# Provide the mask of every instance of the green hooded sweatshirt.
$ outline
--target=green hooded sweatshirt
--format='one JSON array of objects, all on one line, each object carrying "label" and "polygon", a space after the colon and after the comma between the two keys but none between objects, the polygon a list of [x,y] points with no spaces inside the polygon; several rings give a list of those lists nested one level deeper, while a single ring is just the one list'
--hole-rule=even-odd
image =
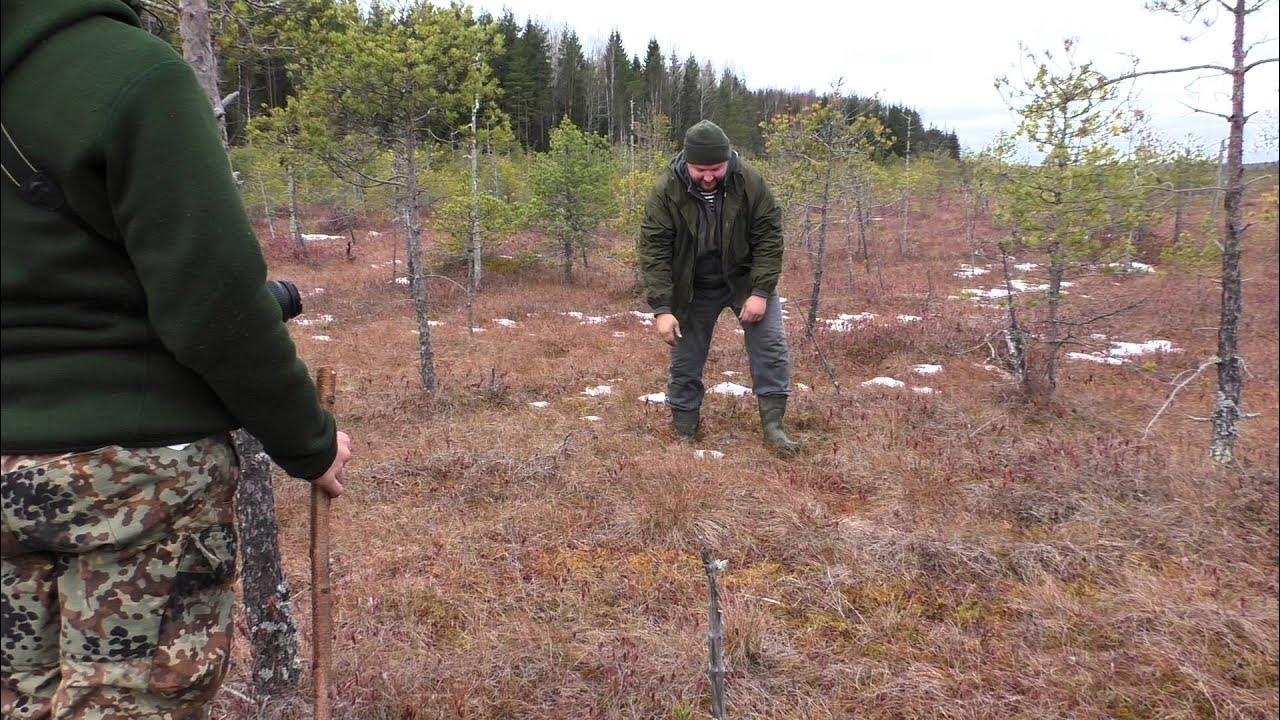
[{"label": "green hooded sweatshirt", "polygon": [[19,149],[60,186],[69,207],[98,232],[90,234],[61,214],[26,203],[6,177],[0,185],[0,453],[27,454],[86,450],[111,445],[143,447],[182,443],[242,426],[258,437],[274,460],[292,475],[311,480],[325,473],[336,453],[334,420],[319,404],[316,391],[281,319],[280,307],[265,288],[266,268],[219,138],[210,103],[189,66],[168,44],[144,31],[129,6],[116,0],[4,1],[0,8],[0,102],[4,124]]}]

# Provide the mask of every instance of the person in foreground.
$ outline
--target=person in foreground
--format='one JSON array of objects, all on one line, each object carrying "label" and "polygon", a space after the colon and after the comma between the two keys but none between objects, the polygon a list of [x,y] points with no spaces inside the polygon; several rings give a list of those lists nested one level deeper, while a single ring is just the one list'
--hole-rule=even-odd
[{"label": "person in foreground", "polygon": [[790,391],[790,360],[777,289],[783,255],[780,208],[759,172],[742,160],[721,128],[705,119],[686,130],[683,149],[664,170],[649,197],[641,225],[638,253],[648,302],[654,312],[656,333],[671,347],[667,402],[677,434],[686,442],[693,442],[698,434],[704,390],[703,372],[717,320],[724,308],[731,308],[741,323],[766,444],[781,457],[794,457],[801,446],[789,437],[783,423]]},{"label": "person in foreground", "polygon": [[[350,442],[323,407],[282,321],[282,310],[266,287],[266,266],[237,191],[208,100],[190,67],[166,43],[142,30],[133,8],[117,0],[51,0],[3,4],[0,40],[6,173],[0,180],[0,471],[0,621],[0,712],[5,718],[204,719],[229,662],[237,555],[233,505],[239,466],[227,432],[244,426],[286,472],[339,496]],[[17,162],[38,170],[56,185],[55,202],[18,181]]]}]

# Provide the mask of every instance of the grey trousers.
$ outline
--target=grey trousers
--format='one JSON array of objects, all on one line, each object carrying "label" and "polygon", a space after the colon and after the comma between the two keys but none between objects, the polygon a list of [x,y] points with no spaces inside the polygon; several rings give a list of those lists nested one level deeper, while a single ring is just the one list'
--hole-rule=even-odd
[{"label": "grey trousers", "polygon": [[[682,336],[671,350],[667,400],[668,406],[677,410],[688,411],[699,410],[705,391],[703,372],[718,318],[722,311],[730,305],[731,294],[727,286],[719,290],[695,290],[686,324],[680,326]],[[757,396],[786,396],[790,394],[790,366],[789,351],[778,297],[776,293],[768,298],[764,317],[756,323],[742,323],[754,391]]]}]

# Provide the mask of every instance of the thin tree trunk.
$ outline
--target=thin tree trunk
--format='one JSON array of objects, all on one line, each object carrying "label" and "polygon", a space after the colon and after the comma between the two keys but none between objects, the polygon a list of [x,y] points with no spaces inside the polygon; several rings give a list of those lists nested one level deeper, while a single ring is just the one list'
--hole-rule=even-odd
[{"label": "thin tree trunk", "polygon": [[700,548],[700,554],[708,581],[709,594],[708,598],[708,656],[709,660],[707,672],[711,687],[711,715],[716,720],[727,720],[726,666],[724,659],[724,634],[723,617],[720,608],[717,576],[724,568],[725,561],[714,560],[711,549],[705,545]]},{"label": "thin tree trunk", "polygon": [[213,50],[209,19],[208,0],[179,0],[179,31],[182,38],[184,59],[192,66],[216,116],[223,144],[228,144],[225,123],[225,115],[222,111],[221,97],[218,87],[218,69],[217,58]]},{"label": "thin tree trunk", "polygon": [[1246,12],[1246,0],[1235,0],[1232,78],[1232,109],[1227,149],[1226,188],[1224,194],[1224,209],[1226,213],[1226,229],[1222,252],[1222,275],[1221,308],[1218,342],[1218,390],[1212,421],[1211,457],[1217,462],[1226,463],[1233,461],[1239,431],[1238,426],[1242,412],[1240,407],[1244,380],[1244,366],[1239,354],[1239,327],[1243,311],[1242,283],[1240,271],[1241,239],[1246,226],[1243,215],[1243,154],[1245,62],[1244,27]]},{"label": "thin tree trunk", "polygon": [[1174,224],[1172,234],[1172,242],[1175,246],[1180,240],[1183,232],[1184,218],[1184,201],[1183,194],[1179,189],[1175,188],[1174,197]]},{"label": "thin tree trunk", "polygon": [[470,149],[471,171],[471,222],[470,227],[471,281],[468,288],[468,302],[472,301],[481,288],[483,269],[483,251],[481,237],[478,149],[477,126],[477,119],[479,107],[479,96],[475,95],[471,120],[471,129],[472,133]]},{"label": "thin tree trunk", "polygon": [[869,253],[868,230],[870,210],[867,185],[863,184],[855,192],[860,248],[865,270],[869,275],[871,269],[871,265]]},{"label": "thin tree trunk", "polygon": [[268,227],[270,238],[274,244],[277,238],[274,226],[274,220],[272,208],[266,190],[265,183],[260,180],[259,184],[263,200],[265,217]]},{"label": "thin tree trunk", "polygon": [[1066,254],[1059,241],[1055,238],[1049,244],[1050,261],[1049,272],[1049,287],[1047,295],[1048,348],[1048,356],[1045,361],[1045,373],[1046,389],[1051,393],[1056,387],[1056,371],[1057,361],[1064,340],[1059,320],[1062,283],[1065,277],[1067,261]]},{"label": "thin tree trunk", "polygon": [[846,244],[846,259],[848,278],[849,282],[848,286],[848,290],[851,294],[855,289],[856,250],[854,241],[855,225],[857,212],[856,207],[848,216],[846,220],[845,234]]},{"label": "thin tree trunk", "polygon": [[436,393],[437,379],[435,371],[425,288],[425,275],[420,240],[422,228],[419,224],[419,206],[417,176],[417,164],[415,151],[416,123],[411,114],[407,119],[404,145],[406,178],[405,225],[408,262],[411,273],[411,287],[419,333],[419,350],[420,374],[424,395],[430,398]]},{"label": "thin tree trunk", "polygon": [[295,689],[300,675],[297,628],[293,618],[288,581],[282,572],[278,542],[278,524],[271,481],[271,464],[259,441],[241,429],[234,434],[236,450],[240,458],[241,474],[235,502],[242,561],[242,582],[245,613],[252,658],[250,675],[259,694],[272,695]]},{"label": "thin tree trunk", "polygon": [[1017,307],[1014,301],[1011,271],[1009,265],[1009,255],[1004,244],[1000,244],[1003,277],[1005,285],[1008,316],[1008,326],[1005,332],[1006,348],[1010,358],[1010,365],[1025,397],[1031,397],[1032,391],[1027,362],[1026,337],[1018,319]]},{"label": "thin tree trunk", "polygon": [[902,205],[901,216],[901,229],[899,241],[899,252],[901,258],[907,254],[908,246],[908,232],[910,195],[909,188],[910,178],[911,142],[911,119],[908,115],[906,139],[906,147],[905,162],[901,200]]},{"label": "thin tree trunk", "polygon": [[811,337],[816,323],[820,300],[821,289],[825,267],[826,246],[832,177],[832,173],[834,161],[832,149],[828,146],[827,164],[822,195],[822,202],[819,208],[818,240],[813,270],[813,281],[809,311],[806,321],[806,331]]},{"label": "thin tree trunk", "polygon": [[290,203],[289,208],[289,225],[290,235],[302,258],[309,258],[309,251],[302,236],[299,213],[298,192],[295,169],[292,163],[286,165],[286,171]]},{"label": "thin tree trunk", "polygon": [[972,186],[967,186],[965,190],[966,199],[965,216],[965,232],[966,246],[969,250],[971,260],[976,257],[977,251],[975,237],[977,206],[977,199]]}]

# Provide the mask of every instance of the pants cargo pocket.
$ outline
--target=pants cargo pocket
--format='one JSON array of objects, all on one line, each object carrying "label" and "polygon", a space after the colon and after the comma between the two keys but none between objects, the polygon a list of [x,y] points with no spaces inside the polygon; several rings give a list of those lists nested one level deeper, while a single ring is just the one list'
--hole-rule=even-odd
[{"label": "pants cargo pocket", "polygon": [[236,537],[232,524],[218,524],[195,532],[188,537],[163,615],[150,674],[149,691],[189,701],[213,695],[224,675],[230,655],[236,567]]}]

